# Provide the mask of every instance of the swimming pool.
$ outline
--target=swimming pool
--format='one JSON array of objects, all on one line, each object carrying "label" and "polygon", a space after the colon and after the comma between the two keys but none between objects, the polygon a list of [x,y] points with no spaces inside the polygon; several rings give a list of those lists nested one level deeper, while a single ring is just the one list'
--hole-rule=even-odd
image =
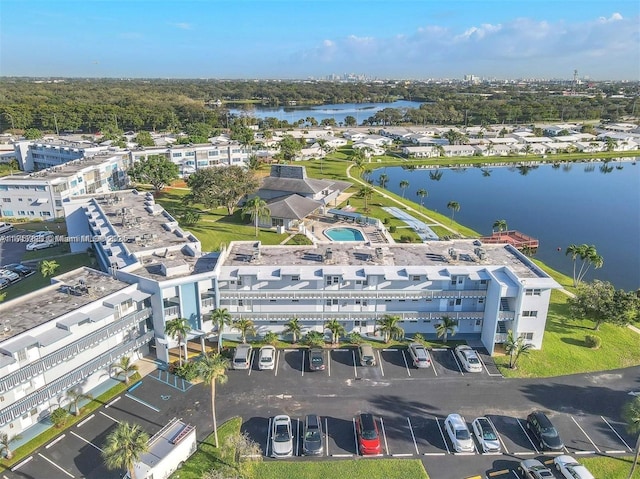
[{"label": "swimming pool", "polygon": [[340,227],[341,228],[332,228],[324,231],[324,234],[333,241],[365,241],[365,237],[361,231],[357,229]]}]

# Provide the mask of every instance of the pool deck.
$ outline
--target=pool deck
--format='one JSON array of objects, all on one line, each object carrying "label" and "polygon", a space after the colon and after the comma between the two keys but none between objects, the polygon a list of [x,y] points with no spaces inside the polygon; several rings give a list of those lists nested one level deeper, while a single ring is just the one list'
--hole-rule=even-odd
[{"label": "pool deck", "polygon": [[[332,217],[321,215],[311,215],[305,223],[306,230],[311,233],[316,242],[320,242],[333,241],[326,235],[325,231],[334,228],[349,228],[357,230],[363,234],[364,238],[363,242],[379,243],[383,244],[390,243],[394,243],[394,240],[386,230],[382,230],[373,225],[358,224],[351,221],[338,220]],[[336,241],[338,242],[357,243],[357,241]]]}]

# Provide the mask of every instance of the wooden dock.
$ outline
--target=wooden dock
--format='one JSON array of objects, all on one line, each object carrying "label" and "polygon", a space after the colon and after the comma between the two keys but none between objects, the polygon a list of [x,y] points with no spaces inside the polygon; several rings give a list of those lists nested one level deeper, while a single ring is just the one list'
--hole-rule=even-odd
[{"label": "wooden dock", "polygon": [[503,231],[493,232],[491,236],[484,237],[480,238],[481,242],[489,244],[502,243],[509,244],[520,250],[528,250],[532,252],[536,251],[539,245],[538,239],[529,236],[515,230],[511,230],[507,231]]}]

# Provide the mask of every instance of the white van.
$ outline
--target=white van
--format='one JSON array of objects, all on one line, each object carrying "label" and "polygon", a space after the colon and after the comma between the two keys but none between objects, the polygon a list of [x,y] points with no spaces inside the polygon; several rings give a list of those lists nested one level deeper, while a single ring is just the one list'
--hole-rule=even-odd
[{"label": "white van", "polygon": [[0,222],[0,234],[2,234],[10,231],[14,228],[13,227],[11,224],[3,222]]}]

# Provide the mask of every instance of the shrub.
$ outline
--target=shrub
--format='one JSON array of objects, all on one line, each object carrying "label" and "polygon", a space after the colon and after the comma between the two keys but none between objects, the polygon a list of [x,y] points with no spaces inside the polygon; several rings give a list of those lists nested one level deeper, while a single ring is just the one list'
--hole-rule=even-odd
[{"label": "shrub", "polygon": [[180,377],[188,381],[192,381],[196,379],[198,375],[197,366],[195,362],[186,362],[182,365],[175,369],[176,376]]},{"label": "shrub", "polygon": [[412,338],[413,341],[419,343],[424,343],[425,341],[425,339],[423,335],[419,333],[415,333]]},{"label": "shrub", "polygon": [[601,347],[602,341],[600,337],[593,335],[586,335],[585,338],[585,344],[592,349],[598,349]]},{"label": "shrub", "polygon": [[397,228],[395,225],[393,225],[389,227],[389,232],[391,233],[395,233]]},{"label": "shrub", "polygon": [[347,337],[347,342],[351,344],[357,345],[363,342],[363,338],[362,337],[359,333],[355,332],[351,332]]},{"label": "shrub", "polygon": [[411,243],[412,241],[412,237],[408,235],[401,235],[400,238],[400,242],[403,243]]},{"label": "shrub", "polygon": [[61,408],[57,408],[50,414],[50,419],[55,428],[60,428],[64,426],[70,415],[67,409]]},{"label": "shrub", "polygon": [[387,225],[388,223],[389,225],[390,219],[389,217],[385,217],[383,220],[383,224]]},{"label": "shrub", "polygon": [[273,331],[269,331],[264,335],[263,339],[264,343],[275,346],[278,342],[279,338],[277,334]]}]

